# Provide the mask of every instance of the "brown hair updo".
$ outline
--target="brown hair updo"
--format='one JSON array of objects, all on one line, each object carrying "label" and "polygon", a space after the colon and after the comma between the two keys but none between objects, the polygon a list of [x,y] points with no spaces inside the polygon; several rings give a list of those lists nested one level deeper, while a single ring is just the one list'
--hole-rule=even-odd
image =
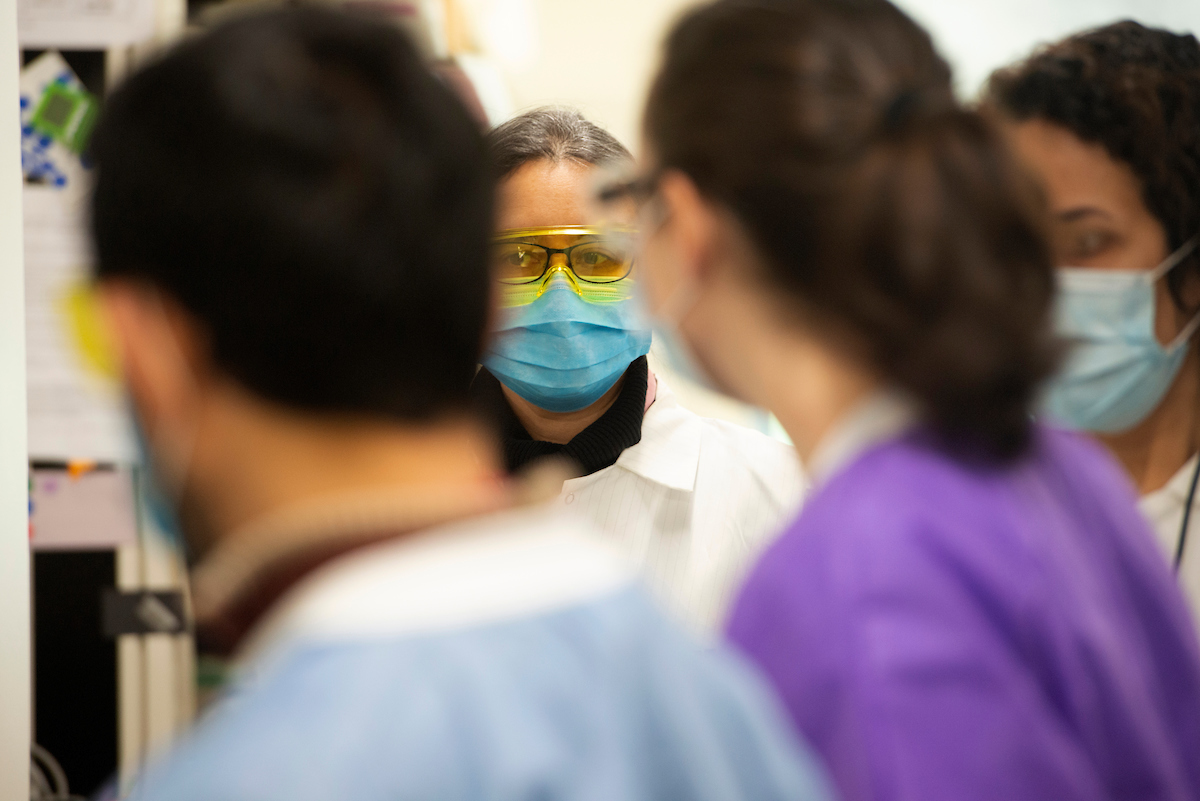
[{"label": "brown hair updo", "polygon": [[684,15],[667,39],[664,61],[647,102],[645,133],[661,168],[686,172],[706,197],[731,209],[761,252],[765,279],[788,294],[799,313],[818,328],[836,333],[886,379],[914,397],[945,444],[1003,460],[1021,454],[1029,439],[1031,406],[1039,384],[1055,367],[1058,346],[1049,326],[1054,282],[1038,196],[985,119],[955,102],[949,69],[921,28],[886,0],[720,0]]}]

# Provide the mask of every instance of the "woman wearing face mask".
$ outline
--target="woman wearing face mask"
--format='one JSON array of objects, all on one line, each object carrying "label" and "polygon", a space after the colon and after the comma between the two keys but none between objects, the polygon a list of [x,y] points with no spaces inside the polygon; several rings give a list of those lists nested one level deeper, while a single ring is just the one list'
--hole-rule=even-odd
[{"label": "woman wearing face mask", "polygon": [[843,799],[1192,799],[1200,797],[1200,655],[1185,605],[1116,465],[1087,439],[1031,421],[1040,383],[1054,370],[1059,344],[1051,329],[1054,276],[1036,194],[987,121],[955,103],[949,70],[923,31],[886,0],[722,0],[687,14],[671,34],[646,107],[645,131],[650,163],[642,179],[600,193],[605,199],[640,193],[647,306],[670,325],[717,387],[775,412],[795,443],[815,486],[798,518],[761,558],[735,602],[727,632],[772,678],[799,729],[821,754]]},{"label": "woman wearing face mask", "polygon": [[544,108],[528,112],[498,127],[489,136],[490,151],[500,176],[497,232],[494,251],[498,324],[472,391],[499,424],[508,470],[519,471],[542,457],[555,456],[572,460],[582,474],[564,483],[560,501],[588,517],[599,531],[643,567],[649,583],[676,612],[703,630],[719,624],[728,596],[749,563],[799,500],[801,480],[794,450],[754,431],[688,413],[646,363],[652,335],[631,299],[641,268],[624,254],[629,250],[593,224],[587,205],[599,172],[628,165],[631,155],[614,137],[570,109]]},{"label": "woman wearing face mask", "polygon": [[992,77],[988,99],[1004,118],[1018,152],[1042,180],[1048,196],[1061,295],[1057,326],[1076,347],[1046,396],[1046,414],[1063,424],[1095,434],[1124,466],[1142,495],[1141,504],[1191,601],[1194,617],[1200,621],[1200,539],[1196,487],[1200,471],[1200,363],[1196,333],[1200,320],[1200,100],[1200,44],[1192,35],[1178,35],[1126,21],[1069,38]]}]

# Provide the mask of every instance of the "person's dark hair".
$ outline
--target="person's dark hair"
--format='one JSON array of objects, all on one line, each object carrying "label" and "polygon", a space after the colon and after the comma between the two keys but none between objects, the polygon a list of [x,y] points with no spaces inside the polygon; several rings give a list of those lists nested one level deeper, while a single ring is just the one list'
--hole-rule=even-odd
[{"label": "person's dark hair", "polygon": [[[1100,144],[1113,159],[1127,164],[1140,181],[1144,204],[1163,226],[1172,251],[1200,233],[1200,44],[1194,36],[1145,27],[1135,21],[1124,21],[1081,33],[1043,48],[1024,61],[994,73],[988,83],[985,102],[1015,121],[1039,119],[1064,127],[1085,142]],[[1189,271],[1200,277],[1200,255],[1192,254],[1183,268],[1172,271],[1167,281],[1177,306],[1185,308],[1179,291]]]},{"label": "person's dark hair", "polygon": [[1049,322],[1054,283],[1037,194],[985,118],[960,106],[953,96],[950,71],[922,29],[886,0],[720,0],[684,15],[667,39],[664,62],[646,104],[645,131],[661,168],[685,172],[707,198],[732,210],[760,253],[764,280],[785,292],[798,314],[917,400],[944,444],[1002,460],[1022,453],[1030,437],[1030,410],[1039,385],[1054,369],[1059,348]]},{"label": "person's dark hair", "polygon": [[603,166],[632,160],[632,154],[612,134],[588,120],[577,110],[555,106],[533,109],[503,123],[487,134],[487,144],[493,166],[499,179],[506,178],[526,163],[547,159],[554,163],[570,161],[588,165]]},{"label": "person's dark hair", "polygon": [[248,389],[282,405],[308,411],[375,415],[407,420],[426,419],[469,407],[468,390],[484,339],[488,299],[487,253],[494,191],[481,132],[452,92],[426,69],[412,44],[395,26],[338,11],[310,7],[255,14],[235,20],[180,46],[125,81],[106,103],[91,146],[98,173],[91,207],[99,279],[126,278],[147,282],[174,299],[203,325],[215,363]]}]

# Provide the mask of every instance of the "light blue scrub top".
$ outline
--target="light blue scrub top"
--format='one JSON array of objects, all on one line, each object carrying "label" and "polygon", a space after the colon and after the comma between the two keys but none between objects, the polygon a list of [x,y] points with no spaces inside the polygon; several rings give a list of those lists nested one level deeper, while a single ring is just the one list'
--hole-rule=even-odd
[{"label": "light blue scrub top", "polygon": [[[586,576],[597,545],[567,537],[569,559],[549,553],[564,544],[553,515],[537,513],[516,516],[523,543],[506,555],[463,556],[470,548],[419,559],[404,556],[405,543],[385,546],[410,564],[393,575],[410,597],[393,599],[399,615],[390,615],[368,585],[387,583],[386,554],[376,556],[373,578],[353,566],[312,593],[315,601],[270,626],[282,632],[234,683],[228,695],[177,751],[137,786],[133,798],[178,801],[383,801],[455,799],[610,801],[779,799],[826,799],[823,781],[756,672],[728,651],[700,647],[658,611],[636,584]],[[456,612],[438,611],[459,603],[447,581],[479,599]],[[489,543],[503,550],[503,529]],[[555,585],[542,592],[530,587],[546,580]],[[512,519],[491,527],[513,530]],[[358,620],[344,619],[358,606]]]}]

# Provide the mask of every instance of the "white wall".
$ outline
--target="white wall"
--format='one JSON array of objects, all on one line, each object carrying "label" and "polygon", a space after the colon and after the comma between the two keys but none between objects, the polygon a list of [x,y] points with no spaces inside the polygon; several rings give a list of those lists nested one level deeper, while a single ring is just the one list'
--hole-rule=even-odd
[{"label": "white wall", "polygon": [[18,64],[15,0],[0,0],[0,113],[0,799],[28,799],[30,744],[30,570],[28,539],[28,466],[26,449],[24,301],[21,184],[18,106]]},{"label": "white wall", "polygon": [[993,69],[1025,56],[1038,44],[1051,42],[1082,29],[1106,24],[1119,19],[1131,18],[1148,25],[1179,31],[1200,31],[1200,0],[895,0],[899,5],[931,31],[943,53],[955,67],[959,91],[965,96],[973,96]]},{"label": "white wall", "polygon": [[481,36],[507,79],[516,110],[558,102],[581,108],[590,118],[609,129],[631,148],[637,149],[638,123],[645,87],[656,64],[661,36],[677,13],[691,3],[687,0],[476,0],[472,5]]}]

